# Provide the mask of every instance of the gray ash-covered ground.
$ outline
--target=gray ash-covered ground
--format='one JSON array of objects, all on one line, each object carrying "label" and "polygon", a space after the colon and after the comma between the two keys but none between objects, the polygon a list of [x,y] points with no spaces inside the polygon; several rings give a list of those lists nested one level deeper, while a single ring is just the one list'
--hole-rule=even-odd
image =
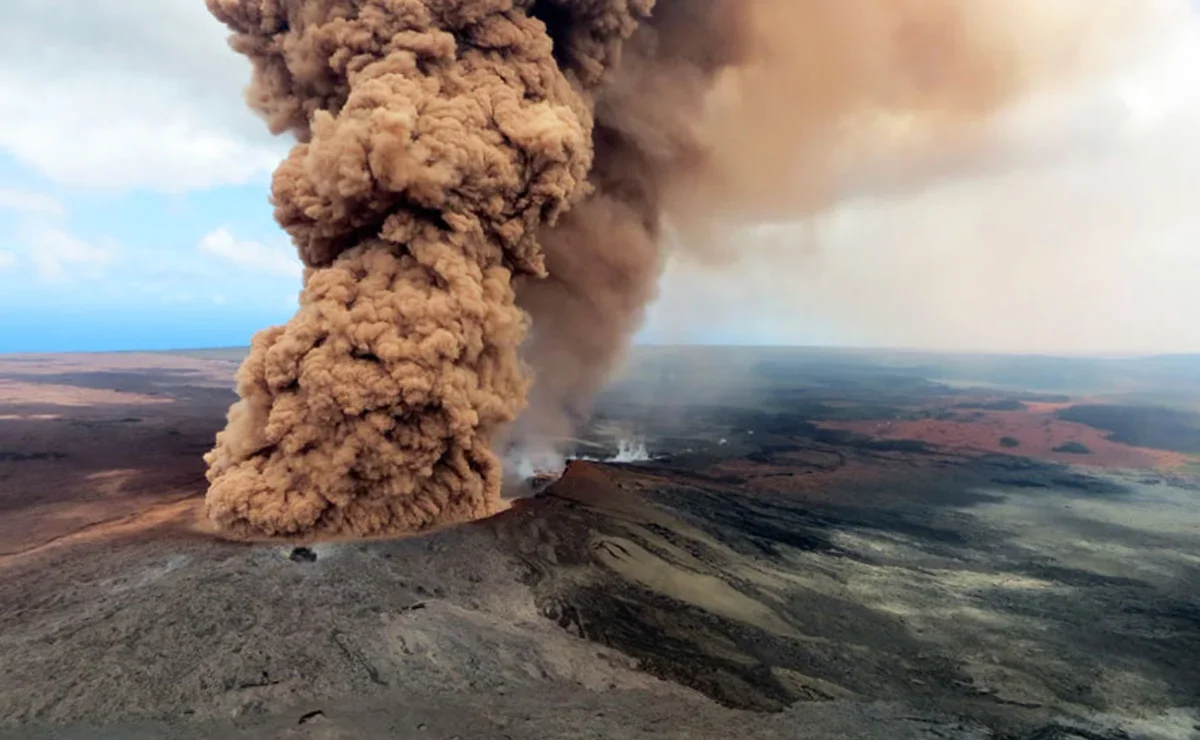
[{"label": "gray ash-covered ground", "polygon": [[[1170,740],[1200,737],[1200,493],[1193,460],[1163,456],[1160,467],[1125,471],[1116,452],[1083,466],[919,439],[891,439],[877,422],[980,424],[979,439],[992,440],[1045,405],[1076,399],[1038,364],[1025,390],[949,382],[954,366],[841,353],[764,351],[758,360],[741,349],[700,364],[693,355],[644,358],[604,401],[584,440],[595,458],[614,454],[627,434],[644,440],[653,459],[633,464],[573,462],[561,480],[492,520],[415,538],[355,543],[250,544],[221,541],[194,525],[203,475],[189,456],[219,426],[227,397],[215,380],[234,366],[221,359],[131,356],[0,362],[0,501],[5,513],[0,562],[0,737],[561,738],[992,738],[996,740]],[[1086,402],[1131,403],[1089,386]],[[138,385],[139,366],[161,365]],[[53,485],[30,487],[42,470]]]},{"label": "gray ash-covered ground", "polygon": [[[905,700],[926,709],[1002,716],[1001,725],[1037,726],[1062,712],[1077,717],[1116,712],[1135,716],[1195,705],[1200,687],[1197,532],[1182,525],[1167,533],[1155,527],[1195,501],[1187,490],[1160,486],[1152,496],[1130,479],[1097,479],[1093,488],[1033,493],[996,487],[986,496],[964,492],[960,501],[865,508],[848,503],[811,505],[721,489],[711,483],[671,482],[661,465],[651,472],[574,466],[541,507],[514,516],[539,523],[543,544],[525,557],[542,610],[566,628],[638,658],[646,670],[697,689],[727,706],[772,711],[796,702],[851,697]],[[1036,471],[1053,478],[1062,472]]]}]

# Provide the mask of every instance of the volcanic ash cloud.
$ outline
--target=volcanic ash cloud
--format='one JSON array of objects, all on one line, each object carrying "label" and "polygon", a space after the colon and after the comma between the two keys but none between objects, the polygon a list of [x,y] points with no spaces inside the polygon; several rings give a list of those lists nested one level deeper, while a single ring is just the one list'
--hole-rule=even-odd
[{"label": "volcanic ash cloud", "polygon": [[564,437],[588,415],[590,399],[618,364],[658,287],[665,218],[690,236],[692,248],[711,247],[716,223],[734,216],[811,209],[825,196],[837,162],[863,156],[897,130],[888,120],[939,133],[967,127],[1032,80],[1030,47],[1025,27],[991,20],[1036,17],[1044,0],[965,3],[952,0],[365,0],[206,0],[211,13],[233,30],[231,46],[254,64],[248,101],[276,134],[291,132],[299,142],[273,176],[275,214],[307,265],[298,313],[286,325],[259,332],[238,377],[239,399],[209,455],[207,513],[228,531],[255,536],[355,536],[407,532],[488,515],[500,509],[501,463],[493,449]]},{"label": "volcanic ash cloud", "polygon": [[[513,276],[546,274],[537,232],[585,195],[592,156],[592,117],[582,84],[571,83],[555,59],[546,26],[514,2],[207,0],[210,11],[235,31],[230,44],[255,64],[249,100],[277,133],[291,130],[300,142],[274,175],[273,194],[277,219],[293,238],[307,267],[298,313],[286,325],[260,332],[238,376],[239,400],[208,461],[208,515],[231,531],[257,535],[360,535],[419,530],[435,524],[486,516],[499,508],[500,464],[490,445],[494,433],[522,410],[529,381],[517,354],[528,322],[515,303]],[[633,30],[637,3],[618,3],[593,15],[580,65],[594,78],[606,64],[618,39]]]}]

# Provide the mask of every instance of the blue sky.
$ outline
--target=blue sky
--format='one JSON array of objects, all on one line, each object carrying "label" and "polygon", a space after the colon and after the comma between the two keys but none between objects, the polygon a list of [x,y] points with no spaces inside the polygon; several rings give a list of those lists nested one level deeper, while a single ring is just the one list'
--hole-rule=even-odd
[{"label": "blue sky", "polygon": [[143,188],[101,195],[55,185],[7,156],[0,163],[0,316],[5,317],[0,352],[169,348],[240,345],[247,343],[254,330],[288,319],[295,306],[301,266],[271,217],[265,174],[240,184],[175,194]]},{"label": "blue sky", "polygon": [[0,352],[168,348],[244,345],[255,330],[287,319],[295,307],[301,269],[287,240],[273,222],[268,197],[270,171],[286,151],[289,142],[272,139],[244,105],[240,94],[248,78],[248,65],[226,48],[224,31],[199,0],[97,0],[93,2],[14,0],[6,5],[6,23],[0,29],[0,123]]},{"label": "blue sky", "polygon": [[[861,194],[827,210],[729,235],[737,259],[715,270],[677,261],[670,266],[642,340],[672,342],[867,344],[986,350],[1133,352],[1200,351],[1200,211],[1194,204],[1200,188],[1200,18],[1184,0],[1138,0],[1138,8],[1157,6],[1167,19],[1141,51],[1101,80],[1031,101],[1000,120],[986,153],[946,176],[891,192]],[[0,34],[0,352],[175,348],[244,345],[256,329],[287,320],[295,306],[301,272],[293,250],[273,221],[268,195],[270,173],[290,143],[270,136],[241,100],[250,67],[226,48],[224,29],[209,17],[201,0],[8,0]]]}]

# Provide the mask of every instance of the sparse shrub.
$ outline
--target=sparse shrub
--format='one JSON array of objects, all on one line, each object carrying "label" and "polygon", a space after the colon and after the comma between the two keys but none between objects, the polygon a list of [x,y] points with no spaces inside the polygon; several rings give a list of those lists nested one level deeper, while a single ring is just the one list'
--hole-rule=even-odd
[{"label": "sparse shrub", "polygon": [[1058,453],[1077,454],[1083,455],[1090,454],[1092,451],[1084,445],[1078,442],[1068,442],[1055,448],[1051,451]]},{"label": "sparse shrub", "polygon": [[1013,437],[1008,436],[1004,436],[999,440],[1000,445],[1005,448],[1015,448],[1020,446],[1020,441]]},{"label": "sparse shrub", "polygon": [[988,411],[1022,411],[1027,409],[1025,404],[1015,399],[1007,398],[990,401],[970,401],[956,404],[955,408],[966,409],[980,409]]}]

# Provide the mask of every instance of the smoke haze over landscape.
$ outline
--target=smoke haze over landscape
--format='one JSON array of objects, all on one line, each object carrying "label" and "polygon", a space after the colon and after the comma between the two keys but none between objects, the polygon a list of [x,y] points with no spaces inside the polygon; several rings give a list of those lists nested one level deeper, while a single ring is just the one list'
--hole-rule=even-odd
[{"label": "smoke haze over landscape", "polygon": [[299,142],[274,175],[275,217],[293,238],[306,267],[298,314],[284,326],[258,333],[238,380],[241,397],[209,460],[209,514],[224,526],[245,534],[373,534],[411,530],[491,514],[500,507],[500,445],[527,455],[568,436],[588,416],[591,399],[623,359],[670,257],[716,267],[736,285],[741,264],[769,262],[779,275],[796,260],[787,247],[759,256],[739,245],[737,230],[774,216],[810,217],[845,196],[844,182],[877,171],[906,188],[937,177],[942,160],[976,156],[993,145],[988,127],[1004,107],[1109,64],[1143,17],[1135,4],[880,2],[821,4],[727,0],[638,2],[429,2],[208,0],[209,9],[235,32],[230,44],[255,63],[248,99],[274,133],[291,132]]}]

